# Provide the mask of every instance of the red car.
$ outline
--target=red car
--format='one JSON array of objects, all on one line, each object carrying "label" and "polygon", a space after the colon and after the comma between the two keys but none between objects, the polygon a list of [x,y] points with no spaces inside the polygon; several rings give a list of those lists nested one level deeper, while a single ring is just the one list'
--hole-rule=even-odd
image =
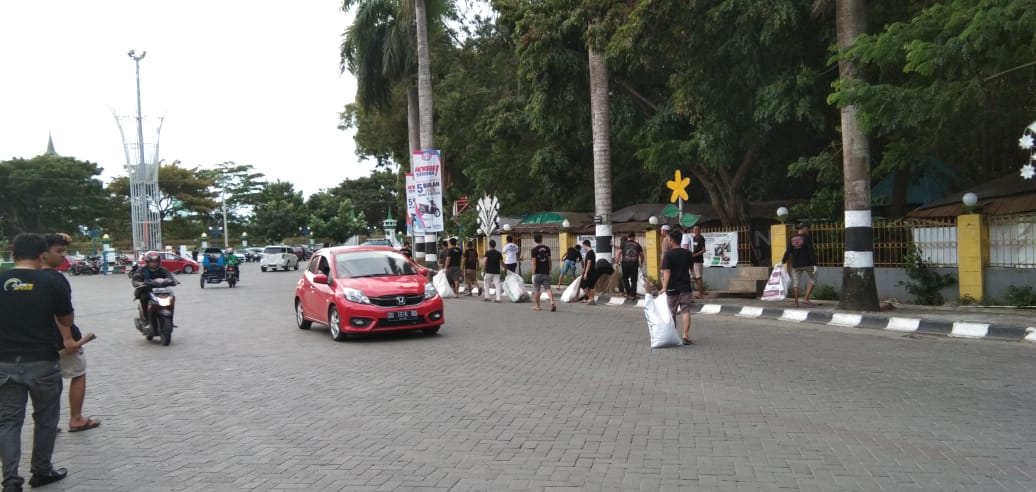
[{"label": "red car", "polygon": [[334,341],[344,341],[349,334],[358,334],[406,330],[420,330],[428,335],[436,334],[444,321],[443,301],[427,277],[427,269],[419,266],[390,247],[374,246],[345,246],[320,249],[314,253],[296,287],[294,302],[297,326],[301,329],[309,329],[313,322],[327,325]]},{"label": "red car", "polygon": [[[160,251],[159,254],[161,258],[160,262],[161,266],[173,273],[183,273],[188,274],[198,272],[200,268],[199,263],[177,254],[166,251]],[[139,256],[138,263],[142,268],[145,264],[144,257],[146,253]]]}]

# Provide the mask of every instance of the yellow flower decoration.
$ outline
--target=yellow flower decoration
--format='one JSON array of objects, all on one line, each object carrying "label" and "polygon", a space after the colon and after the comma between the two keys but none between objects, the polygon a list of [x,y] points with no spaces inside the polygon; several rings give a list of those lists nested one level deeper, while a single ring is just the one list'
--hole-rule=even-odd
[{"label": "yellow flower decoration", "polygon": [[689,197],[686,188],[690,182],[690,177],[682,177],[680,170],[676,170],[674,180],[667,181],[666,185],[672,192],[670,200],[671,203],[675,203],[680,198],[686,201]]}]

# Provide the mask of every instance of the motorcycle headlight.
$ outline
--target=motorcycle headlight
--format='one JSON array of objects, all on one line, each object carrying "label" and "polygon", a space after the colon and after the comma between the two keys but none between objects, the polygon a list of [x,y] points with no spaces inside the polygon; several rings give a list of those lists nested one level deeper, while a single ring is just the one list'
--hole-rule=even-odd
[{"label": "motorcycle headlight", "polygon": [[425,299],[431,299],[435,297],[438,293],[434,286],[429,283],[425,284],[424,295]]},{"label": "motorcycle headlight", "polygon": [[157,299],[159,306],[166,307],[167,307],[171,306],[173,302],[173,298],[169,297],[161,297]]},{"label": "motorcycle headlight", "polygon": [[346,288],[343,292],[345,299],[349,301],[364,304],[371,304],[370,299],[361,291],[357,289],[350,288]]}]

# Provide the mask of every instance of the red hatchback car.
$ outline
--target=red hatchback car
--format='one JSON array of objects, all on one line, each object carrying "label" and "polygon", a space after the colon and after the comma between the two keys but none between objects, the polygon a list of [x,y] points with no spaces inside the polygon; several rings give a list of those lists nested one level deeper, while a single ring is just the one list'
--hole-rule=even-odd
[{"label": "red hatchback car", "polygon": [[428,269],[418,266],[392,248],[379,246],[346,246],[321,249],[313,254],[297,285],[294,298],[296,321],[299,329],[310,329],[312,322],[328,325],[333,340],[342,341],[350,334],[358,334],[405,330],[419,330],[429,335],[437,333],[444,320],[443,301],[426,275]]},{"label": "red hatchback car", "polygon": [[[183,273],[188,274],[200,271],[199,264],[191,259],[179,255],[168,251],[160,251],[160,265],[173,273]],[[139,256],[138,263],[142,268],[145,264],[145,253]]]}]

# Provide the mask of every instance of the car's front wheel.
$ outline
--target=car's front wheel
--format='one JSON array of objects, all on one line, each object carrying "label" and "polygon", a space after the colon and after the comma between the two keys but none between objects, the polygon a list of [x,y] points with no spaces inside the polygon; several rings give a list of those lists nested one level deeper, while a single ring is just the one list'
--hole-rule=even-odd
[{"label": "car's front wheel", "polygon": [[295,299],[295,305],[296,321],[299,329],[307,330],[311,328],[312,322],[305,319],[300,299]]},{"label": "car's front wheel", "polygon": [[262,272],[266,272],[267,271],[267,267],[265,266],[261,266],[261,270]]},{"label": "car's front wheel", "polygon": [[190,265],[185,265],[183,268],[183,273],[186,274],[190,274],[194,272],[194,268]]},{"label": "car's front wheel", "polygon": [[341,320],[337,309],[335,306],[331,306],[329,310],[328,321],[330,336],[337,342],[345,341],[347,337],[341,330]]}]

